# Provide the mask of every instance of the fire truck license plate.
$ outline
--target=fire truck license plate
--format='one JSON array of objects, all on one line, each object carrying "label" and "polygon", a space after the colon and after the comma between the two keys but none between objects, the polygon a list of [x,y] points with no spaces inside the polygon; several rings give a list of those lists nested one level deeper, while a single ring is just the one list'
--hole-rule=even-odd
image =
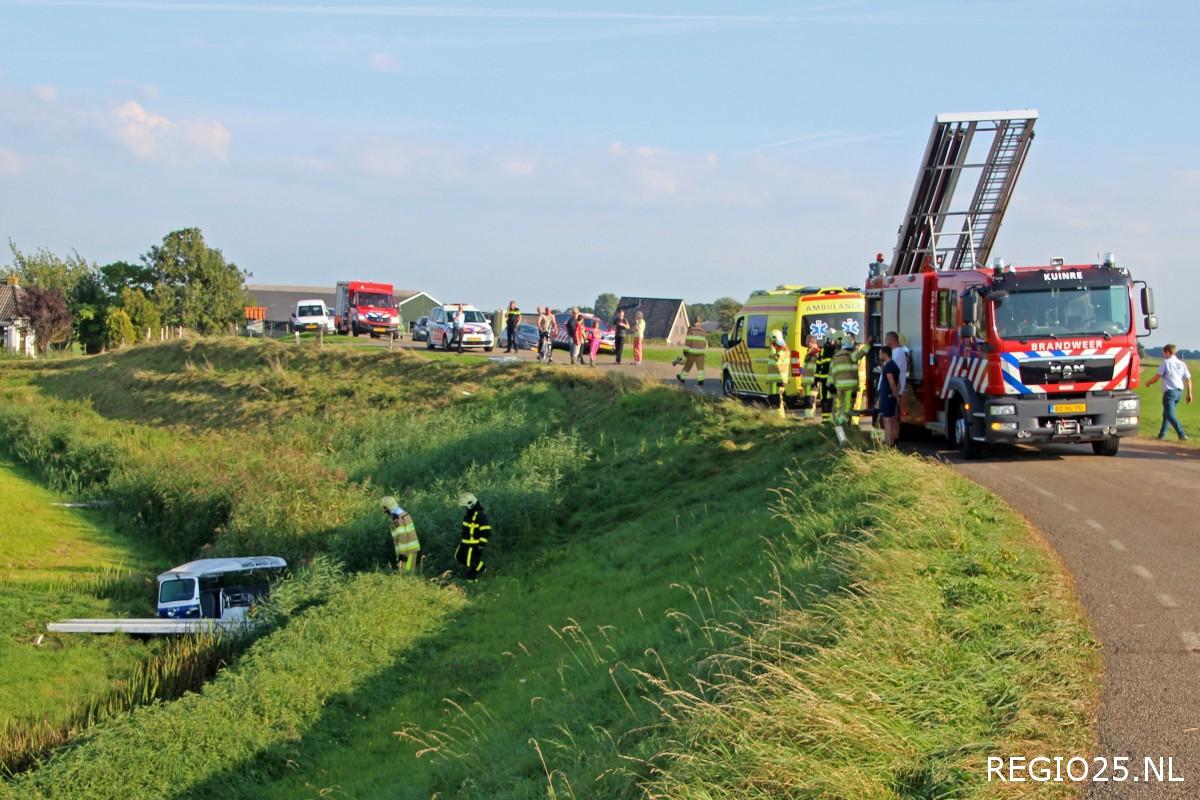
[{"label": "fire truck license plate", "polygon": [[1086,413],[1086,403],[1056,403],[1050,405],[1050,413],[1054,414],[1075,413]]}]

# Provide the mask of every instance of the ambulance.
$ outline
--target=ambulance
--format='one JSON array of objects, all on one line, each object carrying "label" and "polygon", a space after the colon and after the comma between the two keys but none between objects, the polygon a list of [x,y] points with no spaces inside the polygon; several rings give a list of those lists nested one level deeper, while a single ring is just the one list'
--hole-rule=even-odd
[{"label": "ambulance", "polygon": [[[775,396],[777,371],[769,346],[770,333],[778,328],[782,333],[789,352],[785,391],[785,402],[791,407],[806,407],[810,402],[803,387],[806,371],[814,369],[814,365],[805,363],[807,352],[806,343],[811,335],[821,344],[830,336],[852,335],[861,345],[864,333],[865,296],[858,288],[782,285],[773,290],[758,290],[752,293],[735,319],[731,331],[723,335],[722,390],[727,397],[767,399]],[[860,380],[865,389],[865,364],[860,360]]]}]

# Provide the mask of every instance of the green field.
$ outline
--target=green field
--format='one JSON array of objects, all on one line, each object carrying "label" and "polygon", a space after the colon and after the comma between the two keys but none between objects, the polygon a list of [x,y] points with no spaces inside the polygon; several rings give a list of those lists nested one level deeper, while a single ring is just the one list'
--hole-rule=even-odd
[{"label": "green field", "polygon": [[[702,398],[631,377],[425,358],[419,354],[220,340],[154,345],[89,359],[0,364],[0,445],[50,485],[115,501],[103,521],[177,557],[276,552],[302,567],[265,610],[268,631],[199,692],[107,719],[40,767],[16,777],[0,791],[16,797],[521,797],[992,797],[980,766],[989,753],[1085,752],[1090,745],[1099,660],[1065,578],[1015,514],[936,463],[868,449],[837,450],[820,426],[799,427],[751,407]],[[489,575],[470,586],[448,577],[459,512],[452,499],[465,488],[482,497],[495,524]],[[415,516],[427,556],[425,581],[387,573],[386,524],[373,503],[393,492]]]},{"label": "green field", "polygon": [[36,719],[60,721],[128,675],[137,661],[158,648],[124,639],[86,638],[44,634],[46,621],[73,616],[105,616],[151,612],[152,589],[146,584],[141,599],[100,597],[95,590],[109,578],[131,572],[153,575],[164,563],[147,542],[119,534],[94,512],[54,506],[65,498],[35,483],[26,470],[0,459],[0,495],[3,499],[5,523],[0,529],[0,663],[4,666],[0,685],[0,728]]},{"label": "green field", "polygon": [[[1146,383],[1153,377],[1160,363],[1159,359],[1142,359],[1140,385],[1137,391],[1141,399],[1141,416],[1139,430],[1141,436],[1149,438],[1157,437],[1162,421],[1162,399],[1161,382],[1146,388]],[[1193,378],[1193,394],[1197,396],[1193,403],[1188,404],[1182,400],[1176,407],[1176,412],[1189,438],[1180,444],[1195,447],[1200,446],[1200,386],[1196,383],[1200,378],[1200,361],[1188,361],[1188,366]],[[1167,440],[1173,443],[1179,443],[1174,430],[1167,430]]]}]

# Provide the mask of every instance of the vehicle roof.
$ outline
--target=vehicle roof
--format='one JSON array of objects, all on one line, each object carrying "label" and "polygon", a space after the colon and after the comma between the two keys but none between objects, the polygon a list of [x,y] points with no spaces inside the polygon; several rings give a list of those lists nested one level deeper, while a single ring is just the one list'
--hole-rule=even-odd
[{"label": "vehicle roof", "polygon": [[205,576],[262,569],[282,569],[287,567],[287,563],[283,558],[275,556],[259,556],[255,557],[217,558],[195,560],[176,567],[157,576],[159,581],[170,579]]},{"label": "vehicle roof", "polygon": [[303,305],[316,305],[314,304],[326,305],[324,300],[317,298],[311,299],[297,300],[296,303],[297,307]]}]

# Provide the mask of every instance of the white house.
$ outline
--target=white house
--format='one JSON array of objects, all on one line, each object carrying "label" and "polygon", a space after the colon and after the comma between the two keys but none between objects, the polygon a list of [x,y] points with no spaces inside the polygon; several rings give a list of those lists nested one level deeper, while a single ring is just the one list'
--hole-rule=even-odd
[{"label": "white house", "polygon": [[22,291],[14,279],[10,278],[8,282],[0,286],[0,349],[11,352],[22,352],[32,357],[35,353],[34,334],[26,319],[18,318],[17,303]]}]

